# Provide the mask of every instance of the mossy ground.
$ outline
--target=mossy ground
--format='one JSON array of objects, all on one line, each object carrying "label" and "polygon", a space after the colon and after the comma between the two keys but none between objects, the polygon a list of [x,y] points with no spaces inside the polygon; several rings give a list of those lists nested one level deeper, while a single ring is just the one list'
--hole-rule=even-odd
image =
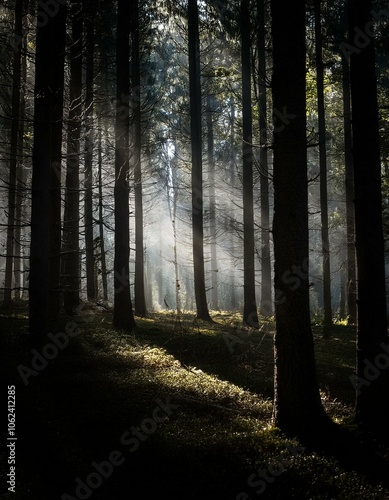
[{"label": "mossy ground", "polygon": [[[352,423],[354,391],[349,379],[354,370],[355,350],[355,329],[335,324],[331,340],[322,340],[319,326],[314,326],[315,347],[322,398],[327,412],[347,433],[347,438],[332,451],[303,447],[295,440],[286,439],[271,423],[273,388],[273,347],[274,321],[263,320],[259,332],[243,327],[239,314],[214,313],[214,324],[198,322],[190,312],[177,319],[172,313],[154,314],[144,319],[136,318],[137,329],[130,335],[113,330],[111,314],[87,308],[73,319],[81,331],[42,371],[28,379],[28,386],[24,385],[17,371],[19,364],[30,366],[32,357],[27,330],[27,319],[21,310],[1,316],[0,348],[3,355],[2,370],[3,386],[16,384],[17,484],[16,494],[3,495],[18,500],[59,500],[64,493],[76,499],[76,478],[83,481],[95,470],[91,464],[105,462],[116,449],[124,460],[85,498],[114,500],[168,498],[174,500],[244,500],[260,498],[289,499],[389,499],[388,469],[389,451],[382,443],[357,431]],[[123,443],[123,435],[142,425],[152,431],[137,447]],[[174,406],[153,429],[151,419],[158,404],[168,400]],[[264,488],[257,473],[259,467],[268,473]],[[3,461],[2,475],[8,471]],[[63,318],[63,329],[70,319]]]}]

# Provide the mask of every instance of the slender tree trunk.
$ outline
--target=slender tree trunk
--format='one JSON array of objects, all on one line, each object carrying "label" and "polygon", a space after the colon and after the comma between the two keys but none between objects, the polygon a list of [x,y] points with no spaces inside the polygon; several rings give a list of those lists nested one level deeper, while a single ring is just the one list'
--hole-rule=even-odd
[{"label": "slender tree trunk", "polygon": [[258,64],[259,76],[258,82],[259,88],[259,105],[260,111],[259,118],[260,140],[260,184],[261,206],[261,265],[262,269],[261,276],[261,286],[260,313],[266,317],[272,316],[273,312],[271,270],[270,237],[270,218],[269,195],[268,147],[267,126],[267,74],[266,61],[265,38],[265,0],[257,0],[258,30],[258,50],[259,66]]},{"label": "slender tree trunk", "polygon": [[147,314],[145,298],[144,267],[143,207],[142,184],[141,153],[141,128],[142,124],[140,86],[140,52],[139,29],[139,11],[138,0],[132,1],[131,26],[132,54],[132,89],[131,97],[134,138],[132,157],[134,165],[134,183],[135,205],[135,246],[136,250],[135,257],[135,314],[140,317],[145,317]]},{"label": "slender tree trunk", "polygon": [[[381,360],[385,358],[388,347],[384,252],[384,243],[382,223],[381,169],[379,135],[379,125],[376,82],[374,37],[370,39],[364,48],[356,50],[350,57],[350,73],[352,108],[353,154],[355,197],[355,225],[358,280],[357,374],[360,379],[362,386],[357,385],[356,408],[356,418],[358,422],[366,424],[371,430],[388,435],[389,399],[388,395],[389,377],[387,365],[382,369],[377,370],[377,375],[366,384],[366,366],[383,365]],[[365,27],[372,24],[372,2],[368,0],[348,1],[349,29],[350,46],[353,42],[356,31],[364,32]]]},{"label": "slender tree trunk", "polygon": [[89,17],[86,22],[86,86],[85,109],[85,176],[84,185],[85,189],[84,206],[85,236],[86,262],[87,297],[90,302],[96,300],[96,294],[94,274],[94,245],[93,202],[93,176],[92,172],[93,156],[93,146],[94,142],[93,137],[93,113],[94,109],[93,90],[94,68],[94,12],[93,3],[90,3]]},{"label": "slender tree trunk", "polygon": [[65,309],[70,315],[78,308],[80,297],[80,263],[79,240],[79,220],[80,216],[79,195],[80,184],[79,179],[80,153],[81,123],[82,95],[82,21],[80,4],[75,3],[72,21],[72,35],[70,59],[70,105],[68,121],[67,154],[66,188],[64,218],[63,237],[64,305]]},{"label": "slender tree trunk", "polygon": [[[305,85],[306,63],[305,32],[305,0],[299,0],[286,3],[282,0],[272,0],[273,73],[274,165],[274,187],[275,191],[273,233],[275,261],[275,306],[276,324],[275,347],[275,387],[274,416],[275,424],[288,435],[298,436],[319,434],[329,422],[321,403],[316,372],[310,316],[308,266],[309,259],[308,230],[308,190],[306,134],[306,92]],[[294,117],[287,125],[279,123],[279,110],[284,110]]]},{"label": "slender tree trunk", "polygon": [[52,163],[53,119],[56,103],[62,100],[63,87],[58,86],[63,77],[64,66],[57,63],[62,60],[65,49],[66,17],[66,7],[62,4],[58,4],[58,13],[52,17],[48,16],[44,10],[41,3],[38,3],[38,18],[48,20],[38,27],[36,39],[35,82],[34,96],[35,101],[32,187],[31,232],[30,267],[29,298],[29,324],[32,341],[37,344],[44,340],[48,333],[50,274],[49,270],[50,240],[50,213],[52,209],[50,201],[52,172],[55,167]]},{"label": "slender tree trunk", "polygon": [[200,68],[199,25],[197,0],[188,0],[188,24],[189,58],[189,72],[191,132],[192,162],[192,214],[193,248],[194,280],[196,306],[197,310],[197,318],[207,321],[211,321],[208,309],[205,286],[204,255],[203,210],[203,183],[202,160],[202,136],[201,113],[202,103],[201,95]]},{"label": "slender tree trunk", "polygon": [[350,84],[349,65],[344,55],[342,58],[342,74],[344,129],[345,170],[346,215],[347,261],[347,297],[348,325],[355,325],[357,320],[356,273],[355,233],[354,198],[354,181],[352,151],[351,105]]},{"label": "slender tree trunk", "polygon": [[[6,243],[6,262],[4,288],[4,304],[9,305],[12,300],[12,279],[14,259],[15,238],[16,192],[18,161],[18,136],[20,116],[20,103],[21,71],[21,43],[14,43],[13,71],[12,100],[11,144],[10,157],[10,168],[8,192],[8,221]],[[16,0],[15,9],[15,42],[22,41],[23,17],[23,0]]]},{"label": "slender tree trunk", "polygon": [[99,188],[98,193],[98,206],[99,228],[99,242],[100,250],[101,272],[102,281],[103,299],[104,303],[108,303],[108,293],[107,272],[106,257],[104,235],[104,227],[103,194],[102,171],[102,131],[101,116],[99,116],[98,121],[98,184]]},{"label": "slender tree trunk", "polygon": [[323,263],[323,291],[324,313],[323,338],[329,338],[331,333],[332,321],[331,288],[330,253],[328,218],[327,172],[326,133],[325,108],[324,95],[324,68],[322,55],[323,45],[321,29],[321,0],[314,0],[315,32],[315,40],[316,72],[317,78],[316,82],[318,105],[319,135],[319,153],[320,175],[320,191],[321,225],[322,255]]},{"label": "slender tree trunk", "polygon": [[243,163],[243,211],[244,233],[244,307],[243,318],[244,322],[253,327],[258,328],[257,307],[255,293],[254,234],[253,184],[253,162],[252,139],[252,110],[251,87],[251,50],[250,33],[251,35],[249,4],[249,0],[241,0],[241,51],[242,73],[242,101],[243,123],[243,141],[242,145]]},{"label": "slender tree trunk", "polygon": [[[236,289],[235,278],[235,243],[234,228],[235,208],[233,203],[231,199],[230,208],[230,220],[229,229],[231,233],[231,267],[230,274],[231,278],[230,282],[231,292],[231,308],[234,312],[237,307]],[[231,134],[230,138],[231,148],[230,179],[232,189],[236,188],[235,187],[236,173],[236,165],[235,142],[235,101],[232,95],[231,102]]]},{"label": "slender tree trunk", "polygon": [[129,332],[133,330],[135,323],[133,314],[130,290],[129,263],[129,188],[128,184],[129,168],[129,148],[130,76],[129,66],[130,52],[129,48],[131,13],[131,5],[125,0],[118,0],[117,43],[116,61],[117,73],[116,117],[115,138],[115,185],[114,189],[115,205],[115,240],[114,263],[114,314],[113,323],[116,328]]},{"label": "slender tree trunk", "polygon": [[207,153],[209,173],[209,209],[210,231],[211,268],[211,309],[215,310],[219,310],[218,295],[218,282],[217,243],[216,210],[215,176],[214,149],[213,117],[212,114],[212,103],[211,96],[207,94],[207,111],[206,115],[207,131]]}]

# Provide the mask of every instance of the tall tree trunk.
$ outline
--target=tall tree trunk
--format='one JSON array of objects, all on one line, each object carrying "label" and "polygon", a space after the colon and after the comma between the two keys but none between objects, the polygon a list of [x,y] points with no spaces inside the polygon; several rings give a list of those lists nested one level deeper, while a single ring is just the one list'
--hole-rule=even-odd
[{"label": "tall tree trunk", "polygon": [[108,292],[107,273],[106,256],[104,236],[104,227],[103,194],[102,171],[102,130],[101,115],[99,115],[98,120],[98,207],[99,229],[99,238],[100,254],[101,270],[102,284],[103,296],[103,300],[105,304],[108,302]]},{"label": "tall tree trunk", "polygon": [[[230,287],[231,299],[231,308],[234,312],[237,307],[235,276],[235,247],[234,224],[235,208],[232,199],[230,201],[230,218],[229,229],[231,233],[231,245],[230,249],[231,253]],[[235,189],[236,171],[235,137],[235,104],[234,95],[231,98],[231,133],[230,137],[231,151],[230,176],[231,188]]]},{"label": "tall tree trunk", "polygon": [[217,246],[216,207],[215,180],[214,146],[213,120],[212,105],[212,100],[210,95],[207,95],[207,111],[206,115],[207,131],[207,154],[209,174],[209,212],[210,234],[211,266],[211,309],[215,310],[219,310],[218,295],[218,279]]},{"label": "tall tree trunk", "polygon": [[94,68],[94,11],[93,2],[89,2],[89,16],[86,22],[86,68],[85,72],[86,84],[85,109],[85,156],[84,185],[85,189],[84,206],[85,239],[86,261],[87,300],[92,301],[96,300],[96,294],[94,274],[94,245],[93,202],[93,175],[92,171],[93,157],[93,146],[94,142],[93,137],[94,132],[93,125],[93,115],[94,107],[93,90]]},{"label": "tall tree trunk", "polygon": [[134,298],[135,302],[135,314],[140,317],[145,317],[147,313],[145,300],[144,263],[143,210],[142,181],[141,156],[141,128],[142,124],[140,86],[140,51],[139,28],[139,4],[138,0],[132,1],[131,26],[132,56],[132,87],[131,97],[134,138],[132,157],[134,168],[135,219],[135,294]]},{"label": "tall tree trunk", "polygon": [[241,0],[241,15],[240,19],[241,39],[242,86],[243,139],[242,147],[243,161],[243,214],[244,236],[244,305],[243,318],[244,322],[253,327],[258,327],[257,307],[255,293],[254,235],[253,183],[253,161],[252,138],[252,110],[251,87],[251,45],[250,38],[251,34],[249,4],[249,0]]},{"label": "tall tree trunk", "polygon": [[202,105],[200,75],[200,51],[198,11],[197,0],[188,0],[188,28],[189,62],[189,75],[191,134],[192,164],[192,215],[193,249],[194,279],[195,296],[197,312],[197,318],[207,321],[211,321],[208,309],[205,286],[204,255],[203,212],[203,183],[202,160],[202,136],[201,113]]},{"label": "tall tree trunk", "polygon": [[356,271],[355,231],[354,200],[354,181],[352,151],[351,105],[349,65],[345,56],[342,56],[342,78],[343,100],[344,128],[345,173],[346,212],[347,275],[347,316],[349,325],[355,325],[357,320]]},{"label": "tall tree trunk", "polygon": [[131,13],[131,5],[125,0],[118,0],[117,37],[116,62],[117,72],[116,115],[115,140],[115,185],[114,189],[115,221],[114,279],[114,314],[113,323],[116,328],[129,332],[133,330],[135,323],[133,313],[130,290],[129,261],[129,188],[128,184],[129,168],[129,139],[130,87],[130,72],[129,67],[130,52],[129,48]]},{"label": "tall tree trunk", "polygon": [[66,7],[62,4],[58,4],[58,13],[52,17],[48,16],[39,2],[37,15],[41,19],[47,19],[47,23],[41,23],[37,30],[36,43],[35,76],[34,103],[35,101],[32,188],[30,271],[29,294],[29,325],[32,341],[37,344],[44,340],[48,334],[49,296],[50,275],[49,268],[50,243],[51,203],[51,181],[54,176],[52,172],[55,168],[52,162],[53,135],[54,131],[53,120],[56,116],[55,110],[58,103],[62,100],[63,88],[59,83],[63,80],[66,25]]},{"label": "tall tree trunk", "polygon": [[[374,38],[369,38],[368,43],[362,49],[358,49],[350,56],[350,73],[352,108],[353,154],[355,198],[355,226],[358,282],[357,365],[357,376],[366,380],[366,366],[381,364],[378,360],[388,356],[385,352],[388,348],[384,253],[384,242],[382,224],[381,170],[379,135],[379,126],[376,83]],[[388,393],[389,380],[388,369],[377,370],[378,375],[367,383],[368,386],[357,387],[356,406],[356,420],[367,425],[374,431],[388,433],[389,398]],[[364,32],[365,27],[372,24],[372,2],[368,0],[348,1],[349,29],[350,46],[353,42],[356,31]]]},{"label": "tall tree trunk", "polygon": [[78,308],[80,297],[80,263],[79,240],[79,221],[80,215],[79,208],[79,190],[80,186],[79,177],[81,125],[82,95],[82,27],[81,4],[75,2],[72,20],[72,35],[70,57],[70,106],[68,120],[67,153],[66,188],[63,233],[64,307],[68,314],[72,314]]},{"label": "tall tree trunk", "polygon": [[258,66],[259,74],[258,82],[259,88],[259,106],[260,110],[259,117],[260,143],[260,184],[261,206],[261,284],[260,313],[265,316],[272,316],[273,312],[271,270],[270,237],[270,223],[269,190],[268,153],[267,121],[267,74],[266,61],[265,38],[265,0],[257,0],[258,30],[258,40],[257,44],[259,64]]},{"label": "tall tree trunk", "polygon": [[[276,324],[275,347],[275,387],[274,416],[275,424],[285,433],[295,436],[319,434],[329,421],[321,403],[316,372],[310,316],[308,266],[309,259],[308,230],[308,190],[306,134],[306,101],[305,84],[306,62],[305,33],[305,0],[299,0],[286,3],[282,0],[271,0],[273,50],[273,79],[274,159],[274,188],[275,192],[273,232],[275,261],[275,306]],[[288,125],[279,125],[279,109],[295,116]]]},{"label": "tall tree trunk", "polygon": [[[6,260],[4,290],[4,304],[9,305],[12,300],[12,279],[14,259],[16,214],[16,192],[18,161],[18,136],[20,117],[20,103],[21,71],[21,43],[15,43],[14,48],[12,94],[12,110],[10,163],[9,168],[10,168],[8,192],[8,221],[6,241]],[[15,7],[15,41],[22,40],[23,20],[23,0],[16,0]]]},{"label": "tall tree trunk", "polygon": [[328,218],[327,172],[326,133],[325,108],[324,95],[324,67],[322,54],[323,46],[321,27],[321,0],[314,0],[315,34],[315,45],[316,73],[317,77],[316,82],[318,106],[319,146],[320,184],[321,231],[323,270],[323,297],[324,313],[323,338],[329,338],[331,333],[332,321],[331,288],[330,253]]}]

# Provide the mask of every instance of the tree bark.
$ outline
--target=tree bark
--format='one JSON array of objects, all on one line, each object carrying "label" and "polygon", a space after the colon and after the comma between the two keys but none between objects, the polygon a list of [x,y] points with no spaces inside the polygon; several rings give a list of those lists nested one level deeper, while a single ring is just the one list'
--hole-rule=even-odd
[{"label": "tree bark", "polygon": [[[357,376],[365,380],[366,364],[376,365],[377,356],[385,354],[383,347],[388,345],[384,253],[384,243],[382,223],[381,169],[379,135],[379,125],[376,80],[374,39],[370,37],[368,43],[362,48],[355,51],[350,58],[350,74],[352,109],[353,155],[355,198],[355,226],[358,282],[357,365]],[[389,411],[388,389],[389,385],[388,369],[378,370],[378,374],[367,386],[357,387],[356,404],[356,420],[367,425],[373,431],[388,434],[387,424]],[[368,0],[348,1],[349,40],[352,45],[357,30],[364,31],[371,21],[372,2]]]},{"label": "tree bark", "polygon": [[265,38],[265,0],[257,0],[257,6],[258,28],[258,39],[257,44],[259,64],[258,65],[259,76],[258,80],[259,92],[259,108],[260,152],[260,185],[261,207],[261,282],[260,313],[266,317],[272,316],[273,312],[271,269],[270,238],[270,221],[269,188],[268,151],[267,118],[267,74],[266,61]]},{"label": "tree bark", "polygon": [[[305,85],[306,63],[305,30],[305,0],[285,3],[281,0],[271,0],[273,50],[273,83],[272,87],[274,131],[274,212],[273,233],[275,260],[275,304],[276,324],[275,347],[275,384],[274,417],[275,424],[285,433],[292,436],[311,436],[321,432],[330,423],[321,403],[317,379],[310,316],[308,266],[309,259],[308,230],[308,194],[306,128],[306,96]],[[288,124],[280,123],[279,114],[282,109],[293,117]]]},{"label": "tree bark", "polygon": [[142,182],[141,155],[141,131],[142,123],[140,85],[140,51],[139,28],[139,9],[138,0],[132,1],[131,26],[132,54],[132,87],[131,98],[134,138],[133,145],[132,158],[134,166],[134,183],[135,205],[135,294],[134,298],[135,302],[135,314],[140,317],[145,317],[147,314],[145,298],[144,264],[143,209]]},{"label": "tree bark", "polygon": [[321,29],[321,0],[314,0],[315,44],[316,73],[317,77],[316,82],[318,106],[319,148],[320,184],[321,233],[322,247],[323,281],[323,301],[324,311],[323,338],[329,338],[331,334],[332,320],[331,287],[330,250],[328,219],[327,169],[326,134],[325,106],[324,97],[324,67],[322,53],[323,49],[323,45]]},{"label": "tree bark", "polygon": [[116,121],[115,134],[115,185],[114,189],[115,221],[114,279],[114,314],[113,323],[116,328],[129,332],[135,327],[130,290],[129,261],[129,188],[128,184],[129,168],[129,139],[130,87],[130,73],[129,66],[130,52],[129,48],[131,13],[130,4],[125,0],[118,0],[117,41],[116,63],[117,67]]},{"label": "tree bark", "polygon": [[241,41],[242,85],[243,141],[242,146],[243,168],[243,214],[244,236],[244,302],[243,321],[256,329],[258,325],[257,307],[255,294],[254,233],[253,183],[253,161],[252,138],[252,110],[251,87],[251,44],[250,40],[251,30],[250,23],[249,0],[242,0],[240,17]]},{"label": "tree bark", "polygon": [[203,210],[203,183],[202,160],[202,138],[201,111],[202,107],[200,73],[200,53],[198,9],[197,0],[188,0],[188,34],[189,56],[189,78],[191,130],[192,168],[192,216],[193,250],[194,280],[195,296],[197,312],[197,318],[206,321],[211,321],[208,309],[205,286],[204,255]]},{"label": "tree bark", "polygon": [[62,4],[58,4],[58,13],[52,17],[48,16],[39,2],[37,14],[39,19],[48,21],[38,26],[36,40],[35,79],[34,100],[35,104],[32,185],[31,235],[29,296],[29,324],[31,339],[36,345],[44,340],[48,333],[50,272],[49,257],[50,241],[53,235],[49,233],[52,219],[51,192],[51,180],[56,176],[52,173],[56,166],[52,163],[53,158],[52,154],[54,134],[53,118],[55,114],[56,105],[61,102],[63,93],[62,81],[64,68],[63,57],[65,50],[66,16],[66,7]]}]

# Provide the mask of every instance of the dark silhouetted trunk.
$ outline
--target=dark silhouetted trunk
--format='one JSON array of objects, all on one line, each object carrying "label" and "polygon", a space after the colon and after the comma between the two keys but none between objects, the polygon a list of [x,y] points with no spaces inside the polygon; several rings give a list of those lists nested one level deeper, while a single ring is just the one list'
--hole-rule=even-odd
[{"label": "dark silhouetted trunk", "polygon": [[259,111],[260,147],[260,184],[261,206],[261,284],[260,313],[265,316],[272,316],[273,312],[271,272],[270,235],[269,182],[268,162],[267,112],[267,74],[266,61],[265,38],[265,0],[257,0],[257,6],[258,28],[258,39],[257,46],[259,63],[258,66],[259,76],[258,80],[259,92]]},{"label": "dark silhouetted trunk", "polygon": [[62,85],[64,68],[63,59],[65,50],[66,8],[63,4],[58,4],[58,13],[52,17],[46,15],[40,2],[38,8],[38,15],[42,19],[47,19],[47,23],[41,23],[37,30],[36,44],[35,75],[35,87],[34,91],[35,103],[32,184],[31,238],[30,261],[29,304],[29,322],[31,339],[36,344],[44,340],[48,332],[50,275],[49,257],[51,250],[50,243],[53,239],[50,228],[54,219],[49,215],[52,211],[51,200],[51,181],[59,172],[53,173],[56,167],[53,161],[52,151],[54,147],[55,131],[53,120],[56,116],[55,111],[62,101],[63,89]]},{"label": "dark silhouetted trunk", "polygon": [[92,1],[89,5],[89,16],[86,22],[86,67],[85,74],[86,84],[85,107],[85,155],[84,186],[85,190],[84,203],[85,246],[86,264],[86,277],[87,299],[91,301],[95,301],[97,292],[95,288],[94,265],[94,236],[93,231],[94,227],[93,218],[93,176],[92,172],[94,135],[93,120],[94,103],[93,98],[94,60],[94,10]]},{"label": "dark silhouetted trunk", "polygon": [[[273,73],[274,163],[274,215],[273,232],[275,263],[275,306],[276,324],[275,347],[275,383],[274,422],[284,432],[291,436],[313,435],[321,432],[329,421],[321,403],[316,372],[310,316],[308,266],[309,259],[308,230],[308,194],[306,128],[306,96],[305,85],[306,63],[305,32],[305,1],[301,0],[286,3],[282,0],[272,0]],[[280,123],[279,110],[284,110],[295,118],[287,124]]]},{"label": "dark silhouetted trunk", "polygon": [[20,43],[22,39],[23,22],[23,0],[16,0],[15,9],[15,37],[13,62],[12,101],[11,141],[9,171],[8,200],[8,221],[6,241],[6,260],[4,290],[4,304],[9,305],[12,300],[12,282],[14,258],[16,223],[20,225],[20,221],[16,221],[16,194],[18,159],[18,136],[20,119],[21,77],[21,54],[22,44]]},{"label": "dark silhouetted trunk", "polygon": [[258,322],[255,292],[254,238],[253,182],[253,161],[252,138],[252,110],[251,87],[251,47],[250,36],[251,32],[250,23],[249,0],[241,0],[241,7],[240,19],[241,27],[241,52],[242,74],[242,102],[243,124],[243,142],[242,146],[243,162],[243,214],[244,236],[244,305],[243,318],[244,322],[253,327],[258,327]]},{"label": "dark silhouetted trunk", "polygon": [[117,41],[116,61],[117,75],[115,146],[115,185],[114,189],[115,221],[114,281],[114,314],[113,323],[116,328],[129,332],[133,330],[135,324],[132,307],[130,289],[129,262],[129,188],[128,184],[129,168],[129,145],[130,79],[129,61],[130,55],[129,45],[131,14],[131,4],[124,0],[118,0]]},{"label": "dark silhouetted trunk", "polygon": [[199,22],[197,0],[188,0],[188,22],[189,68],[190,106],[191,128],[192,170],[192,215],[193,249],[194,280],[195,296],[197,312],[197,318],[207,321],[211,321],[206,298],[205,282],[204,259],[203,208],[203,183],[202,160],[202,136],[201,113],[202,105],[201,94],[200,71]]},{"label": "dark silhouetted trunk", "polygon": [[355,232],[354,199],[354,181],[352,151],[351,105],[349,65],[345,56],[342,56],[342,77],[343,99],[344,130],[345,178],[346,206],[346,219],[347,269],[347,316],[349,325],[355,325],[357,320],[356,271]]},{"label": "dark silhouetted trunk", "polygon": [[[388,346],[384,254],[384,244],[382,220],[381,171],[379,134],[379,126],[376,83],[374,39],[370,38],[367,44],[350,57],[350,73],[352,108],[353,156],[355,198],[355,224],[358,290],[357,349],[357,375],[368,385],[357,386],[356,407],[356,418],[358,422],[368,425],[372,431],[388,435],[389,391],[389,376],[386,361],[384,368],[377,369],[378,375],[366,381],[366,366],[382,364],[379,358],[386,359]],[[372,22],[372,2],[368,0],[348,1],[349,29],[350,43],[354,43],[355,31],[364,32],[367,25]]]},{"label": "dark silhouetted trunk", "polygon": [[104,237],[104,225],[103,220],[104,216],[103,205],[103,194],[102,171],[102,131],[101,116],[99,116],[98,121],[98,206],[99,228],[99,246],[100,252],[101,274],[102,281],[103,299],[104,303],[108,303],[108,291],[107,274],[106,257]]},{"label": "dark silhouetted trunk", "polygon": [[207,131],[207,154],[209,174],[208,183],[209,181],[209,213],[210,235],[211,265],[211,309],[215,310],[219,310],[218,295],[218,282],[217,245],[216,208],[215,177],[214,148],[213,117],[212,114],[212,100],[210,95],[207,95],[207,111],[206,115]]},{"label": "dark silhouetted trunk", "polygon": [[315,34],[315,42],[316,76],[317,74],[316,84],[318,105],[319,149],[320,183],[321,232],[323,269],[323,301],[324,311],[323,338],[329,338],[331,333],[332,321],[331,288],[330,253],[328,218],[327,172],[326,132],[325,108],[324,95],[324,69],[322,53],[323,47],[321,28],[321,0],[314,0]]},{"label": "dark silhouetted trunk", "polygon": [[72,314],[78,308],[80,297],[80,263],[79,240],[79,226],[80,212],[79,199],[80,195],[79,190],[80,186],[79,177],[82,96],[82,20],[79,3],[73,6],[71,47],[70,54],[70,91],[69,95],[70,105],[68,120],[67,143],[66,187],[63,232],[63,257],[64,307],[68,314]]},{"label": "dark silhouetted trunk", "polygon": [[132,1],[131,26],[132,56],[132,77],[131,108],[133,124],[133,144],[132,159],[134,167],[135,220],[135,292],[134,296],[135,306],[135,314],[140,317],[145,317],[147,313],[145,300],[144,263],[143,212],[142,180],[141,157],[141,124],[140,71],[140,51],[139,28],[139,11],[138,0]]}]

